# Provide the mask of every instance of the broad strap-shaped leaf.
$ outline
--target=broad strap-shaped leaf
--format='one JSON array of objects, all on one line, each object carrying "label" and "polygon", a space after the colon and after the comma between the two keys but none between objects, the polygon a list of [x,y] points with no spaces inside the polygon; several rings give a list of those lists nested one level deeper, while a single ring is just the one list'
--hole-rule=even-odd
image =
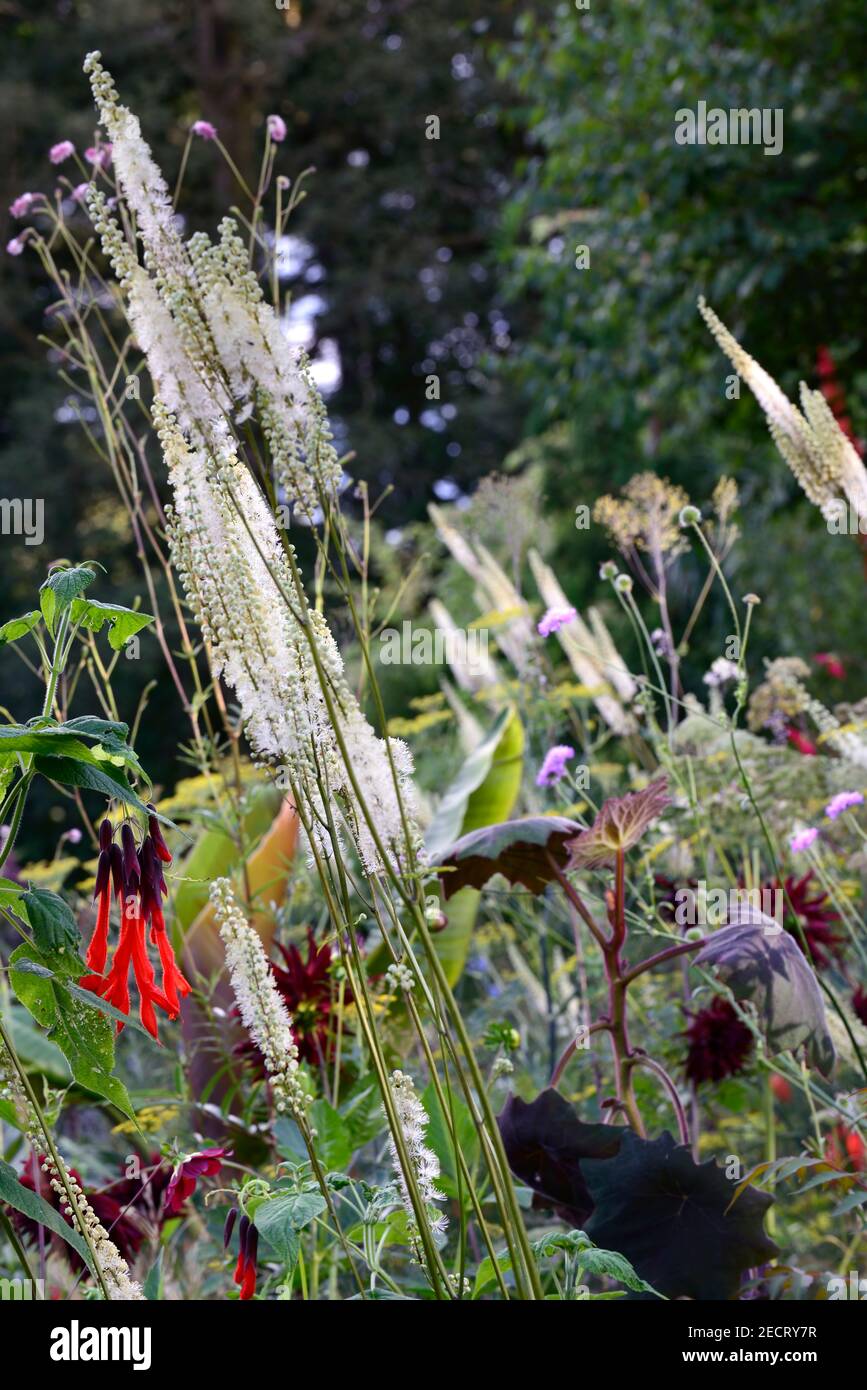
[{"label": "broad strap-shaped leaf", "polygon": [[120,651],[130,637],[155,620],[152,615],[112,604],[77,598],[71,603],[71,614],[73,621],[94,632],[100,632],[105,624],[109,624],[109,645],[116,651]]},{"label": "broad strap-shaped leaf", "polygon": [[[499,714],[490,730],[467,758],[458,774],[445,791],[425,834],[425,847],[430,864],[437,864],[442,856],[454,845],[463,831],[478,828],[464,824],[470,798],[482,785],[490,772],[497,749],[507,725],[517,717],[512,709],[506,709]],[[516,759],[520,779],[520,751]]]},{"label": "broad strap-shaped leaf", "polygon": [[535,894],[541,893],[556,876],[548,860],[549,855],[564,869],[570,856],[566,846],[581,828],[577,822],[558,816],[535,816],[506,822],[482,828],[461,837],[444,858],[442,877],[444,895],[447,899],[467,885],[481,889],[494,874],[502,874],[511,884],[521,884]]},{"label": "broad strap-shaped leaf", "polygon": [[13,1167],[0,1159],[0,1200],[33,1221],[47,1228],[64,1240],[77,1251],[95,1278],[95,1273],[89,1249],[84,1240],[45,1199],[21,1183]]},{"label": "broad strap-shaped leaf", "polygon": [[810,964],[794,939],[775,920],[746,904],[740,904],[731,913],[737,920],[720,929],[692,960],[692,965],[712,967],[738,1000],[750,1001],[755,1006],[770,1054],[805,1046],[809,1063],[826,1076],[831,1075],[835,1060],[835,1052],[828,1026],[820,988]]},{"label": "broad strap-shaped leaf", "polygon": [[509,1165],[515,1175],[536,1193],[535,1206],[552,1208],[572,1226],[583,1227],[593,1209],[593,1201],[584,1176],[583,1165],[587,1159],[613,1159],[618,1152],[625,1130],[619,1127],[581,1122],[571,1105],[557,1091],[548,1088],[528,1103],[513,1095],[508,1098],[498,1121]]},{"label": "broad strap-shaped leaf", "polygon": [[582,1160],[582,1172],[595,1208],[585,1230],[597,1245],[623,1254],[640,1276],[666,1297],[702,1300],[727,1300],[737,1298],[742,1274],[750,1268],[767,1263],[778,1251],[764,1229],[764,1217],[774,1198],[747,1188],[732,1206],[735,1185],[712,1159],[698,1166],[687,1147],[676,1143],[669,1133],[649,1142],[622,1128],[620,1150],[613,1160]]},{"label": "broad strap-shaped leaf", "polygon": [[[510,815],[520,794],[525,739],[523,725],[516,711],[512,709],[499,716],[490,732],[470,757],[459,777],[443,798],[443,804],[449,803],[438,830],[428,832],[427,845],[433,862],[462,834],[502,821]],[[455,985],[465,966],[479,907],[479,892],[468,886],[453,897],[449,905],[447,927],[434,937],[434,948],[451,986]],[[448,836],[444,835],[447,827],[453,832]]]},{"label": "broad strap-shaped leaf", "polygon": [[614,864],[618,852],[625,852],[634,847],[670,802],[667,790],[667,781],[664,777],[655,780],[642,790],[607,800],[590,828],[582,832],[571,844],[570,869],[588,869],[608,867]]}]

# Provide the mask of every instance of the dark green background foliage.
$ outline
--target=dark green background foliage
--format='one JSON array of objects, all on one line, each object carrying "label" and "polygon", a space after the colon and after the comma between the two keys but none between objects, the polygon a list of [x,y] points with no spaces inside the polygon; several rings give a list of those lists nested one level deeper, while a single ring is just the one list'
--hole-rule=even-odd
[{"label": "dark green background foliage", "polygon": [[[701,503],[722,471],[738,476],[744,500],[736,585],[762,593],[755,652],[837,650],[847,653],[858,692],[863,571],[855,542],[829,538],[773,449],[753,399],[725,401],[726,365],[695,314],[701,292],[791,394],[802,376],[814,383],[816,350],[823,343],[833,350],[856,432],[865,436],[865,185],[867,181],[867,45],[861,0],[763,0],[746,8],[711,0],[534,5],[456,0],[293,0],[288,13],[266,0],[114,0],[108,5],[68,0],[47,5],[7,4],[2,16],[0,121],[3,243],[17,230],[4,211],[18,193],[57,185],[46,151],[59,138],[90,144],[95,120],[80,59],[97,46],[171,181],[192,119],[212,119],[244,174],[255,175],[268,112],[281,113],[290,130],[277,167],[293,178],[312,164],[317,171],[290,230],[313,248],[289,289],[322,297],[316,336],[338,343],[343,383],[328,401],[340,447],[356,453],[350,468],[377,492],[392,485],[381,516],[390,528],[421,520],[438,478],[467,489],[495,468],[542,460],[548,511],[557,521],[556,568],[571,598],[580,603],[598,594],[597,562],[608,553],[604,536],[573,529],[574,508],[647,466],[680,481]],[[44,497],[47,544],[26,548],[21,537],[0,537],[4,617],[26,609],[49,561],[61,556],[101,558],[109,572],[99,596],[123,604],[144,593],[128,525],[108,474],[63,406],[67,391],[40,341],[51,302],[36,256],[4,259],[0,393],[0,497]],[[785,143],[778,158],[752,146],[682,147],[674,142],[674,112],[703,100],[710,106],[783,107]],[[171,757],[174,694],[149,634],[140,661],[119,664],[118,697],[128,716],[148,679],[158,679],[139,739],[142,759],[163,783],[179,775]],[[214,148],[196,141],[191,152],[183,210],[191,227],[212,228],[237,193]],[[19,718],[31,713],[25,670],[7,652],[2,663],[2,701]],[[720,620],[691,656],[696,672],[719,651],[727,619]],[[685,608],[700,579],[688,562],[675,573],[673,588]],[[441,377],[441,402],[425,400],[425,375]],[[574,268],[578,243],[591,247],[591,269]],[[440,140],[424,138],[429,115],[440,117]],[[410,531],[400,564],[421,544]],[[39,830],[24,851],[48,848]]]}]

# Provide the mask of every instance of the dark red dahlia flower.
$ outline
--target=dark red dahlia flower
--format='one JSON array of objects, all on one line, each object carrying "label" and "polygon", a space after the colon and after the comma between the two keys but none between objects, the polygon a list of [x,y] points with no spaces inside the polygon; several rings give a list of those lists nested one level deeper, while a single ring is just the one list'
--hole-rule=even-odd
[{"label": "dark red dahlia flower", "polygon": [[[319,1066],[330,1058],[333,1048],[333,1019],[336,989],[332,971],[333,957],[331,947],[327,942],[317,947],[312,929],[307,930],[307,957],[305,961],[296,945],[278,946],[285,965],[271,964],[272,975],[293,1020],[293,1034],[300,1058]],[[244,1041],[234,1049],[238,1055],[256,1058],[261,1068],[260,1054],[254,1044]],[[343,1003],[352,1002],[348,987],[344,990]]]},{"label": "dark red dahlia flower", "polygon": [[[170,1169],[157,1154],[152,1157],[151,1165],[134,1178],[123,1177],[99,1189],[88,1192],[79,1174],[73,1169],[69,1170],[84,1191],[89,1204],[124,1258],[131,1264],[145,1241],[155,1238],[167,1212],[162,1203],[162,1197],[169,1180]],[[34,1181],[31,1163],[19,1177],[19,1183],[42,1196],[71,1226],[72,1220],[65,1214],[66,1196],[55,1192],[37,1160],[38,1188]],[[74,1271],[84,1270],[84,1262],[73,1247],[54,1234],[49,1233],[52,1250],[65,1258]],[[13,1220],[24,1238],[33,1244],[37,1241],[39,1228],[36,1222],[18,1212],[12,1212]]]},{"label": "dark red dahlia flower", "polygon": [[[799,879],[792,876],[786,878],[783,896],[784,927],[805,950],[797,927],[800,925],[807,943],[807,955],[815,969],[826,969],[833,963],[833,958],[841,958],[847,939],[835,932],[836,924],[841,921],[839,914],[830,906],[827,891],[817,891],[811,895],[814,885],[814,873],[811,869]],[[782,891],[780,880],[776,879],[766,886],[777,891]]]},{"label": "dark red dahlia flower", "polygon": [[683,1035],[688,1041],[688,1053],[685,1066],[687,1076],[696,1086],[704,1081],[719,1081],[742,1070],[752,1048],[753,1039],[750,1031],[737,1015],[732,1004],[718,996],[706,1007],[693,1014],[688,1014],[689,1024]]},{"label": "dark red dahlia flower", "polygon": [[867,991],[859,984],[853,992],[851,1004],[857,1018],[867,1027]]}]

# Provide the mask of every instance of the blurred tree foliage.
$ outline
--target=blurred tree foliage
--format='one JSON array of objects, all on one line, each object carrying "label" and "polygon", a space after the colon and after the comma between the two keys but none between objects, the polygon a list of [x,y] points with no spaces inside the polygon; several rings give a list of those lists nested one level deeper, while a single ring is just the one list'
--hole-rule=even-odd
[{"label": "blurred tree foliage", "polygon": [[[527,403],[527,439],[513,462],[546,461],[549,503],[562,516],[560,575],[577,599],[596,587],[596,563],[608,548],[597,528],[576,538],[570,522],[575,508],[648,466],[684,485],[700,504],[723,471],[738,476],[744,499],[743,583],[755,589],[757,561],[773,622],[757,624],[758,644],[801,650],[853,642],[863,598],[863,575],[855,542],[828,539],[770,442],[761,414],[746,388],[738,401],[725,399],[728,366],[709,337],[694,307],[702,292],[749,350],[793,396],[802,377],[816,385],[816,348],[827,344],[834,354],[857,434],[865,435],[867,267],[867,89],[864,84],[867,42],[862,0],[792,0],[737,7],[724,0],[671,0],[659,6],[628,0],[581,9],[564,1],[524,12],[511,42],[498,48],[500,75],[518,95],[500,115],[510,133],[523,132],[529,148],[504,215],[499,252],[512,297],[532,319],[511,353],[510,370]],[[753,145],[675,144],[675,113],[702,100],[711,108],[783,108],[785,146],[776,157]],[[833,601],[813,584],[806,612],[803,589],[820,554],[836,564]],[[575,268],[580,245],[589,248],[589,269]],[[692,590],[688,568],[679,583]]]},{"label": "blurred tree foliage", "polygon": [[[259,165],[266,115],[279,112],[290,130],[277,169],[293,178],[315,166],[289,232],[308,245],[291,257],[283,287],[314,308],[312,355],[324,339],[337,344],[342,378],[328,402],[341,448],[356,452],[351,471],[370,480],[373,496],[393,485],[380,516],[392,527],[423,514],[434,481],[450,475],[461,487],[493,469],[519,434],[520,404],[488,368],[511,341],[489,265],[490,247],[520,137],[498,127],[493,111],[498,91],[482,45],[510,32],[511,4],[494,11],[475,0],[366,0],[292,0],[288,8],[245,0],[59,0],[39,6],[10,0],[3,8],[0,59],[0,231],[4,245],[18,228],[5,209],[22,190],[53,192],[64,174],[75,184],[82,177],[71,164],[52,168],[47,151],[59,139],[72,139],[80,151],[93,141],[95,118],[81,63],[86,52],[98,47],[171,182],[191,123],[198,116],[214,121],[239,168],[251,179]],[[47,330],[51,296],[35,254],[3,259],[4,291],[0,313],[0,497],[37,496],[45,499],[45,544],[25,547],[23,537],[0,537],[5,615],[25,610],[51,559],[97,557],[108,569],[102,596],[123,603],[144,591],[128,525],[107,470],[94,456],[38,335]],[[157,680],[139,740],[142,758],[160,780],[173,780],[172,742],[157,731],[184,728],[156,644],[148,635],[139,662],[120,662],[117,694],[130,712],[149,679]],[[181,207],[190,229],[212,228],[239,193],[213,146],[193,141]],[[29,714],[29,675],[8,651],[2,664],[3,702],[17,714]],[[439,399],[429,399],[426,377],[439,377]]]}]

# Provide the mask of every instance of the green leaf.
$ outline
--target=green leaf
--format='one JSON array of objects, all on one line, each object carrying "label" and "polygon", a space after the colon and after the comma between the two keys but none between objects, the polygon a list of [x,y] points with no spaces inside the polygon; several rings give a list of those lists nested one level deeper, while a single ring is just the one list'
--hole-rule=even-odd
[{"label": "green leaf", "polygon": [[537,895],[556,877],[548,861],[548,854],[563,867],[570,856],[566,846],[582,829],[576,822],[560,816],[534,816],[487,826],[462,836],[446,857],[441,875],[446,900],[468,884],[479,889],[495,874],[502,874],[512,884],[521,884]]},{"label": "green leaf", "polygon": [[76,921],[71,909],[62,897],[46,889],[29,889],[20,899],[33,932],[34,942],[48,965],[57,973],[75,975],[78,979],[85,971],[85,965],[80,956],[80,937]]},{"label": "green leaf", "polygon": [[[116,1021],[139,1032],[156,1046],[152,1037],[138,1020],[132,1016],[124,1014],[102,998],[91,991],[81,987],[70,979],[64,978],[62,982],[64,988],[79,1002]],[[29,974],[44,979],[55,979],[55,972],[29,957],[23,956],[17,960],[16,969],[20,974]],[[34,954],[34,948],[27,943],[23,943],[24,948]],[[19,947],[16,952],[23,948]]]},{"label": "green leaf", "polygon": [[351,1159],[354,1147],[348,1126],[340,1114],[325,1098],[316,1100],[311,1107],[312,1121],[317,1133],[316,1144],[317,1153],[327,1169],[341,1171],[345,1170]]},{"label": "green leaf", "polygon": [[107,1099],[132,1120],[135,1116],[125,1085],[111,1074],[114,1063],[114,1028],[105,1015],[80,997],[87,991],[76,990],[75,994],[47,970],[44,963],[24,955],[34,950],[27,942],[13,952],[10,958],[10,980],[16,996],[41,1026],[48,1030],[51,1041],[55,1042],[67,1059],[74,1078],[79,1085]]},{"label": "green leaf", "polygon": [[288,1269],[294,1268],[299,1248],[299,1232],[326,1208],[326,1202],[320,1193],[283,1193],[266,1200],[256,1207],[253,1221],[264,1240],[271,1246]]},{"label": "green leaf", "polygon": [[639,1276],[625,1257],[616,1252],[599,1249],[584,1231],[577,1230],[566,1233],[558,1233],[544,1237],[533,1244],[533,1252],[540,1258],[551,1257],[560,1250],[576,1256],[583,1273],[610,1278],[634,1292],[655,1294],[662,1297],[653,1287]]},{"label": "green leaf", "polygon": [[[437,859],[451,846],[443,843],[447,829],[454,837],[507,818],[516,803],[521,784],[524,746],[523,726],[516,712],[510,709],[500,715],[489,733],[470,757],[462,772],[443,797],[442,821],[427,845],[434,845]],[[453,897],[447,913],[448,925],[434,937],[435,948],[450,985],[454,986],[463,971],[478,910],[479,893],[470,888]],[[457,812],[462,808],[461,820],[457,821]]]},{"label": "green leaf", "polygon": [[72,1076],[68,1063],[60,1050],[37,1025],[24,1007],[16,1003],[9,1010],[8,1017],[15,1049],[22,1061],[45,1076],[52,1083],[65,1087],[71,1083]]},{"label": "green leaf", "polygon": [[74,757],[63,756],[59,757],[39,756],[34,758],[33,768],[46,778],[63,784],[96,791],[107,797],[117,798],[147,814],[151,814],[147,804],[140,799],[121,772],[110,765],[94,766],[88,762]]},{"label": "green leaf", "polygon": [[436,1187],[450,1198],[457,1198],[460,1189],[465,1204],[469,1202],[466,1185],[462,1179],[458,1186],[459,1168],[450,1129],[450,1122],[453,1116],[457,1144],[471,1172],[479,1154],[479,1135],[471,1114],[465,1102],[453,1090],[450,1107],[447,1093],[445,1098],[448,1110],[444,1112],[432,1082],[424,1091],[422,1100],[430,1120],[426,1136],[426,1142],[440,1161],[441,1174],[436,1180]]},{"label": "green leaf", "polygon": [[[472,752],[456,777],[444,793],[425,835],[425,848],[430,864],[437,864],[460,836],[464,827],[470,796],[482,786],[490,771],[500,742],[507,725],[516,718],[512,709],[504,709],[498,716],[490,730]],[[520,763],[520,749],[516,757]]]},{"label": "green leaf", "polygon": [[162,1277],[162,1268],[164,1247],[160,1247],[156,1258],[150,1268],[144,1282],[143,1291],[145,1298],[150,1301],[159,1301],[162,1297],[163,1282]]},{"label": "green leaf", "polygon": [[[41,721],[26,725],[0,725],[0,755],[27,753],[49,756],[66,756],[100,768],[107,762],[120,768],[129,767],[138,775],[145,776],[136,754],[126,743],[128,729],[126,725],[84,716],[62,724]],[[95,740],[92,747],[81,741],[85,738]]]},{"label": "green leaf", "polygon": [[71,613],[73,621],[94,632],[100,632],[107,621],[109,625],[109,643],[113,650],[120,651],[128,639],[155,619],[152,615],[116,605],[83,599],[74,599],[71,606]]},{"label": "green leaf", "polygon": [[10,620],[0,626],[0,647],[17,640],[32,630],[41,619],[41,614],[39,610],[33,610],[19,618]]},{"label": "green leaf", "polygon": [[78,1252],[92,1274],[96,1277],[89,1248],[83,1239],[45,1199],[20,1183],[13,1167],[0,1159],[0,1199],[33,1221],[45,1227],[63,1239]]},{"label": "green leaf", "polygon": [[54,595],[58,611],[70,605],[95,579],[95,572],[87,565],[78,565],[55,570],[44,582],[40,589],[41,593],[48,591]]}]

